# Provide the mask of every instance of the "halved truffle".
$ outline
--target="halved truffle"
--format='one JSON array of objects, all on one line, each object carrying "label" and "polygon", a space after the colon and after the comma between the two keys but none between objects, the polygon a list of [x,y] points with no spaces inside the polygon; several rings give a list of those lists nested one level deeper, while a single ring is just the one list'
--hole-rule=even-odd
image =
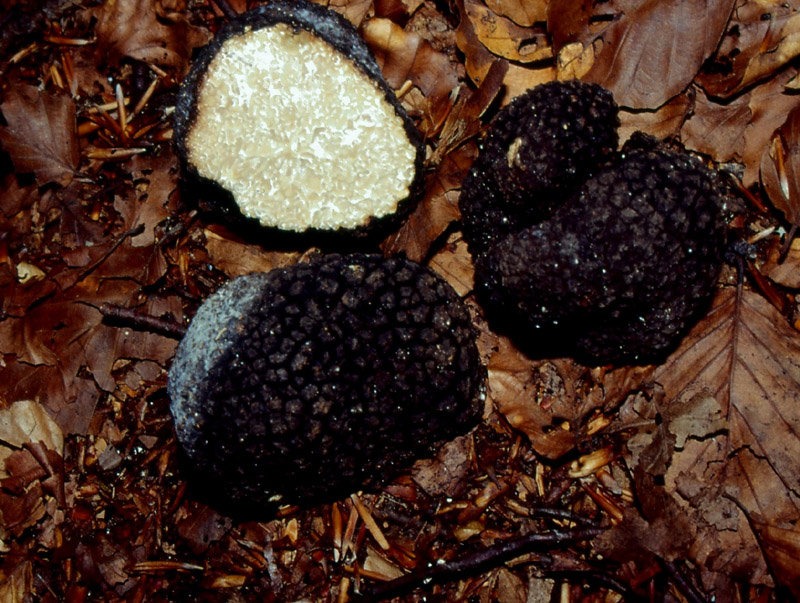
[{"label": "halved truffle", "polygon": [[234,506],[249,508],[276,502],[310,503],[327,500],[382,483],[419,456],[431,453],[431,446],[470,430],[480,418],[485,394],[485,369],[481,366],[469,310],[448,283],[426,267],[403,259],[361,254],[341,255],[331,254],[265,274],[253,274],[234,279],[206,300],[193,320],[169,370],[168,388],[177,436],[200,481],[210,483]]},{"label": "halved truffle", "polygon": [[174,136],[176,147],[186,174],[206,187],[206,198],[227,213],[256,221],[260,225],[293,232],[320,231],[366,232],[384,222],[398,219],[410,210],[421,194],[424,150],[420,135],[384,79],[375,60],[353,26],[337,13],[303,0],[271,2],[226,23],[198,57],[183,84],[176,105]]}]

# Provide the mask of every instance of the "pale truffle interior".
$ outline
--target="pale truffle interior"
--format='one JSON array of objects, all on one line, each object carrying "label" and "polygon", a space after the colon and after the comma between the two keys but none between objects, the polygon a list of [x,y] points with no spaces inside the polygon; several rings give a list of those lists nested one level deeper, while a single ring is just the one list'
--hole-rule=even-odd
[{"label": "pale truffle interior", "polygon": [[348,59],[323,40],[304,30],[295,31],[283,23],[230,37],[212,60],[199,88],[195,121],[186,140],[188,159],[201,176],[214,180],[232,193],[243,214],[258,220],[264,225],[290,230],[354,228],[365,224],[370,216],[379,217],[396,212],[398,202],[406,198],[415,176],[416,147],[410,142],[402,120],[385,98],[383,91]]}]

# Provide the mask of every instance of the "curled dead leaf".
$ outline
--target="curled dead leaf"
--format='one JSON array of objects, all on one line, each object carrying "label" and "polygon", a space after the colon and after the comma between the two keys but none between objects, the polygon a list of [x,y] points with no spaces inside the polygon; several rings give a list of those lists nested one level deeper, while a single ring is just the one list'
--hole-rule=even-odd
[{"label": "curled dead leaf", "polygon": [[125,57],[182,70],[191,56],[193,48],[206,44],[210,38],[210,32],[190,24],[184,15],[177,11],[166,11],[162,0],[109,0],[96,8],[88,11],[97,20],[95,31],[97,39],[95,55],[100,61],[108,61],[115,64]]},{"label": "curled dead leaf", "polygon": [[797,2],[776,3],[772,2],[751,1],[738,4],[731,17],[727,30],[713,59],[709,61],[707,70],[699,75],[698,82],[711,96],[728,98],[751,86],[756,82],[778,71],[794,58],[800,54],[800,16]]},{"label": "curled dead leaf", "polygon": [[417,34],[407,32],[387,18],[373,18],[363,23],[361,33],[380,66],[384,77],[393,89],[400,89],[406,81],[410,81],[421,90],[430,103],[435,105],[448,97],[459,84],[456,68],[445,54],[437,51],[430,44]]},{"label": "curled dead leaf", "polygon": [[521,27],[509,18],[502,17],[485,5],[477,0],[464,0],[464,7],[466,15],[469,20],[478,39],[490,52],[506,59],[523,63],[528,63],[552,58],[553,54],[546,31],[540,27]]},{"label": "curled dead leaf", "polygon": [[66,186],[74,178],[80,159],[76,130],[75,105],[70,96],[42,93],[35,86],[16,84],[7,89],[5,100],[0,107],[8,125],[0,128],[0,142],[11,158],[18,173],[33,172],[39,184],[44,185],[53,182]]},{"label": "curled dead leaf", "polygon": [[[549,20],[574,8],[576,17],[567,21],[553,37],[557,54],[569,45],[578,43],[583,47],[571,46],[568,50],[570,56],[559,60],[559,78],[580,76],[584,80],[601,84],[612,91],[618,104],[633,109],[656,109],[684,90],[694,78],[706,59],[713,53],[724,31],[735,0],[712,0],[708,2],[687,2],[679,0],[650,0],[612,5],[617,11],[606,20],[593,26],[594,11],[609,11],[606,3],[596,3],[591,10],[585,2],[573,1],[559,4],[558,12],[550,11]],[[572,64],[579,60],[579,68]]]},{"label": "curled dead leaf", "polygon": [[17,448],[22,448],[25,444],[41,442],[47,449],[55,451],[60,454],[63,448],[64,442],[62,431],[41,404],[30,400],[19,400],[0,412],[0,440],[7,445]]},{"label": "curled dead leaf", "polygon": [[800,105],[791,111],[782,126],[776,130],[769,144],[762,155],[760,165],[761,181],[773,205],[783,213],[791,224],[800,226]]}]

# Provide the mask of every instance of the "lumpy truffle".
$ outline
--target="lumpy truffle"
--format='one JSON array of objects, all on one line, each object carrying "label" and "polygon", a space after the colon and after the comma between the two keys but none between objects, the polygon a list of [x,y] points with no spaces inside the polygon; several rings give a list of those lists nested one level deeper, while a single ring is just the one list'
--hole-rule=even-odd
[{"label": "lumpy truffle", "polygon": [[365,487],[376,487],[439,443],[469,430],[480,420],[485,394],[485,370],[481,365],[469,310],[448,283],[429,269],[407,260],[366,254],[341,255],[331,254],[265,274],[252,274],[234,279],[208,298],[196,314],[169,370],[168,388],[178,439],[197,480],[225,493],[228,503],[247,508],[285,502],[308,504],[331,499]]}]

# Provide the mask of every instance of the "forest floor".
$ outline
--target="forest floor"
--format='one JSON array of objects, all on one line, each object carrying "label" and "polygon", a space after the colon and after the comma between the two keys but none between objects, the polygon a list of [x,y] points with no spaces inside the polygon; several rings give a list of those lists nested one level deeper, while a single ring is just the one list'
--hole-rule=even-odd
[{"label": "forest floor", "polygon": [[[256,5],[246,0],[45,0],[35,3],[10,1],[0,18],[0,491],[0,600],[5,601],[435,601],[780,601],[800,598],[800,239],[791,241],[800,217],[800,2],[572,0],[335,0],[329,4],[357,27],[427,142],[426,194],[412,215],[373,250],[423,261],[447,279],[475,310],[489,393],[482,424],[382,488],[311,508],[286,507],[260,521],[231,519],[196,499],[180,467],[165,383],[180,332],[205,298],[233,276],[299,262],[311,248],[276,249],[223,227],[181,194],[179,164],[171,143],[175,95],[195,53],[227,19]],[[474,299],[472,261],[459,231],[458,189],[478,149],[476,142],[498,108],[536,84],[573,77],[610,88],[621,108],[621,139],[638,130],[682,145],[722,171],[729,188],[729,241],[740,250],[722,270],[710,310],[663,363],[644,366],[589,367],[567,358],[531,358],[486,324]]]}]

